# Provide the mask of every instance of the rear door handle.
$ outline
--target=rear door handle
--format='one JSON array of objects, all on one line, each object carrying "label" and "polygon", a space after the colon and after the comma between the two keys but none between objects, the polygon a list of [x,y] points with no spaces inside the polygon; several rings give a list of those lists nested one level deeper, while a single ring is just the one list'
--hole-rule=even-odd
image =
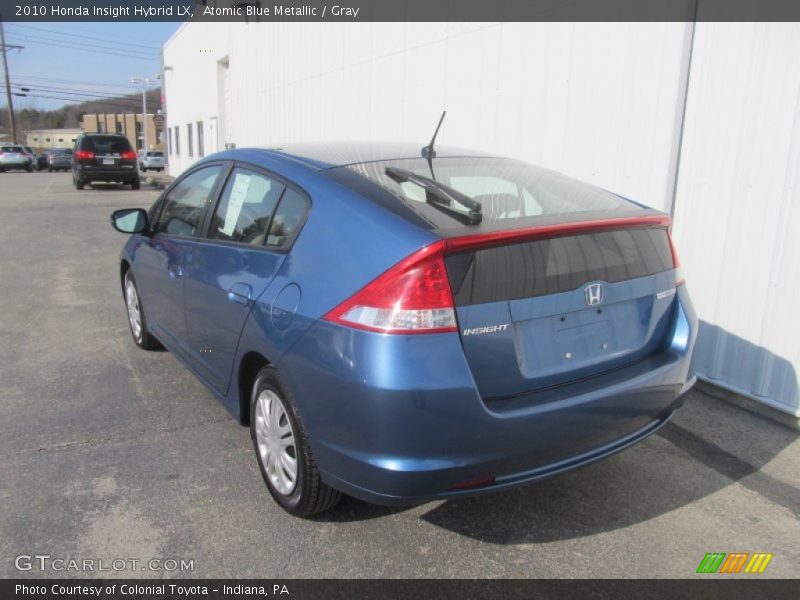
[{"label": "rear door handle", "polygon": [[252,287],[246,284],[240,282],[235,284],[228,290],[228,300],[244,305],[248,305],[252,297]]},{"label": "rear door handle", "polygon": [[173,266],[168,269],[168,274],[171,279],[176,280],[180,279],[183,275],[182,267],[178,266]]}]

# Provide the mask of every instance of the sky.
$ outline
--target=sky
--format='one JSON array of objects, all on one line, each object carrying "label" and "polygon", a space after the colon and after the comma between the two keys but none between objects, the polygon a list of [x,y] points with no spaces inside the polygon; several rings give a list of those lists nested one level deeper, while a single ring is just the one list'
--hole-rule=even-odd
[{"label": "sky", "polygon": [[[4,23],[6,43],[24,46],[20,52],[14,50],[8,51],[8,63],[13,93],[27,93],[28,97],[13,96],[14,109],[33,108],[48,110],[58,108],[67,104],[140,91],[142,86],[131,84],[131,77],[147,77],[154,79],[159,74],[161,66],[160,50],[162,45],[180,26],[179,22],[109,23],[78,22],[74,23],[27,22],[23,23]],[[5,83],[0,72],[1,85],[0,104],[5,105]],[[27,87],[31,91],[23,92],[19,87]]]}]

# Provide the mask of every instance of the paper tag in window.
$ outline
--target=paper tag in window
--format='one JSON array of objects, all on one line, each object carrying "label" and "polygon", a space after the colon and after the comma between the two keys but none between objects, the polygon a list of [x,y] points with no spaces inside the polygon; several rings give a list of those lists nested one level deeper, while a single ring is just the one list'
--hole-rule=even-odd
[{"label": "paper tag in window", "polygon": [[232,235],[236,225],[249,189],[251,180],[251,175],[236,173],[230,195],[228,201],[224,224],[219,230],[223,234],[229,237]]}]

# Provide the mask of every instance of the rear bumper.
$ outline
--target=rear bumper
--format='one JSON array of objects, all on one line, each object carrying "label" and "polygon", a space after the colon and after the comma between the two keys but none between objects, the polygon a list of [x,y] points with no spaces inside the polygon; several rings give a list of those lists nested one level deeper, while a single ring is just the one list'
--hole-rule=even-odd
[{"label": "rear bumper", "polygon": [[9,169],[24,169],[31,165],[32,161],[26,158],[21,159],[8,160],[0,161],[0,168]]},{"label": "rear bumper", "polygon": [[[504,405],[485,403],[478,393],[456,333],[419,336],[389,336],[353,330],[318,321],[278,365],[290,387],[324,480],[347,494],[378,504],[411,504],[437,498],[479,494],[506,489],[597,461],[642,440],[669,420],[694,380],[688,371],[696,330],[696,318],[685,291],[680,291],[683,325],[678,321],[671,346],[656,356],[621,370],[538,396]],[[460,490],[462,484],[492,478],[492,483]]]},{"label": "rear bumper", "polygon": [[123,181],[130,182],[138,179],[139,175],[135,165],[127,167],[116,167],[108,168],[79,166],[75,169],[77,176],[86,181],[103,181],[107,182],[118,181]]}]

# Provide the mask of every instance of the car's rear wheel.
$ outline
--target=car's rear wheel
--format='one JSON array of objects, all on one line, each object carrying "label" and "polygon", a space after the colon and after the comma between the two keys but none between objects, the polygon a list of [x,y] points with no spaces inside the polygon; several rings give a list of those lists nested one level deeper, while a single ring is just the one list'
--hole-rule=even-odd
[{"label": "car's rear wheel", "polygon": [[124,284],[124,294],[128,317],[129,324],[134,342],[141,348],[147,350],[155,350],[161,347],[159,343],[147,330],[147,325],[138,290],[133,276],[130,270],[125,273]]},{"label": "car's rear wheel", "polygon": [[301,423],[296,413],[289,393],[278,372],[273,367],[265,367],[258,373],[251,395],[250,426],[256,455],[261,472],[271,495],[284,510],[296,516],[305,517],[328,510],[337,504],[342,494],[322,481]]},{"label": "car's rear wheel", "polygon": [[75,178],[74,181],[75,186],[77,190],[83,190],[85,185],[85,183],[83,179],[79,178]]},{"label": "car's rear wheel", "polygon": [[131,181],[131,189],[134,190],[139,190],[140,188],[140,180],[138,179]]}]

